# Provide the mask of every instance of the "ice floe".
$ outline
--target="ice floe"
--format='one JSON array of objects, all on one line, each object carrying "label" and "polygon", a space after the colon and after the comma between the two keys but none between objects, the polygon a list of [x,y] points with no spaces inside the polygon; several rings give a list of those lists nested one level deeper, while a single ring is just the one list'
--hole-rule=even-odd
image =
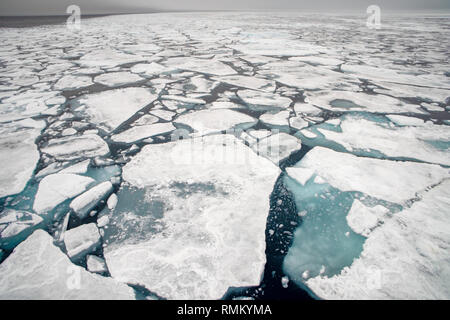
[{"label": "ice floe", "polygon": [[76,260],[82,258],[96,249],[101,245],[101,240],[99,232],[97,227],[95,223],[90,223],[79,226],[73,229],[67,230],[64,235],[64,242],[67,252],[67,254],[71,259]]},{"label": "ice floe", "polygon": [[171,123],[154,123],[156,124],[142,125],[136,126],[117,134],[113,135],[111,139],[116,142],[127,143],[133,143],[140,140],[151,137],[159,135],[168,133],[176,129]]},{"label": "ice floe", "polygon": [[36,121],[31,119],[27,119],[15,122],[0,124],[0,150],[0,162],[2,169],[0,172],[0,198],[10,195],[19,193],[25,188],[26,184],[31,177],[37,163],[40,157],[35,141],[46,124],[44,121]]},{"label": "ice floe", "polygon": [[96,49],[82,56],[79,60],[82,66],[92,67],[109,68],[128,63],[134,62],[145,61],[146,59],[138,55],[129,54],[125,53],[109,48],[103,48],[101,49]]},{"label": "ice floe", "polygon": [[93,134],[87,134],[82,136],[72,136],[54,139],[51,140],[42,147],[41,146],[41,151],[53,157],[58,160],[74,160],[87,157],[103,156],[109,154],[109,148],[105,141],[97,135]]},{"label": "ice floe", "polygon": [[313,171],[331,185],[342,191],[359,191],[376,198],[400,204],[414,198],[416,193],[441,181],[450,174],[448,170],[437,165],[400,161],[393,161],[359,157],[350,154],[332,151],[332,150],[320,147],[316,147],[309,151],[302,160],[289,170],[293,173],[298,170],[302,171],[307,168],[309,173]]},{"label": "ice floe", "polygon": [[269,80],[261,78],[238,75],[232,76],[226,76],[214,78],[217,80],[223,82],[240,87],[249,89],[273,92],[275,91],[275,85],[274,81]]},{"label": "ice floe", "polygon": [[130,87],[131,88],[118,89],[110,90],[83,96],[78,100],[80,104],[86,105],[86,108],[81,110],[79,113],[85,113],[90,120],[92,122],[98,125],[103,129],[109,132],[112,131],[129,118],[141,109],[155,100],[156,96],[147,89]]},{"label": "ice floe", "polygon": [[93,83],[91,77],[85,76],[76,76],[68,75],[63,77],[54,85],[54,89],[59,90],[74,90],[92,85]]},{"label": "ice floe", "polygon": [[259,109],[263,108],[275,108],[286,109],[292,103],[291,99],[275,94],[271,93],[267,93],[249,90],[239,90],[237,93],[240,98],[246,103],[254,107]]},{"label": "ice floe", "polygon": [[396,124],[402,126],[419,126],[424,125],[425,122],[421,119],[420,118],[410,117],[398,115],[387,115],[386,117]]},{"label": "ice floe", "polygon": [[[163,297],[175,299],[192,299],[221,298],[229,286],[245,286],[259,284],[265,262],[265,237],[264,233],[269,206],[269,196],[280,170],[267,160],[257,155],[233,136],[218,135],[147,146],[129,163],[124,167],[123,178],[132,188],[121,196],[105,235],[107,243],[104,252],[111,275],[118,280],[142,285]],[[149,195],[139,199],[138,211],[125,207],[120,208],[122,202],[134,198],[133,193]],[[156,219],[160,219],[163,228],[158,231]],[[149,222],[154,221],[154,230]]]},{"label": "ice floe", "polygon": [[109,87],[114,87],[137,82],[144,80],[144,79],[137,75],[132,73],[126,72],[112,72],[110,73],[106,73],[95,77],[94,80],[97,84],[98,83],[105,85]]},{"label": "ice floe", "polygon": [[353,231],[366,237],[368,237],[373,228],[374,228],[380,223],[385,219],[381,219],[390,211],[385,207],[380,205],[376,205],[372,207],[365,206],[362,202],[357,199],[355,199],[349,212],[346,217],[348,225]]},{"label": "ice floe", "polygon": [[448,78],[443,75],[421,74],[407,73],[400,70],[389,69],[381,67],[377,67],[366,65],[359,65],[343,64],[341,66],[341,70],[346,73],[354,74],[361,78],[377,80],[381,81],[398,83],[410,85],[424,86],[440,88],[450,89]]},{"label": "ice floe", "polygon": [[0,264],[0,299],[16,300],[43,299],[57,300],[72,299],[80,300],[97,299],[135,299],[134,291],[129,287],[112,279],[93,274],[78,266],[73,265],[65,254],[53,244],[53,238],[43,230],[37,230],[23,242],[17,246],[9,257]]},{"label": "ice floe", "polygon": [[286,169],[288,176],[283,179],[288,188],[293,194],[302,223],[295,231],[294,240],[283,263],[283,269],[293,281],[301,285],[308,284],[308,279],[321,275],[325,277],[332,277],[351,265],[362,253],[366,237],[370,237],[392,217],[397,215],[402,208],[406,208],[418,200],[419,194],[443,182],[449,175],[448,170],[436,165],[364,158],[319,147],[315,147],[310,151],[293,167]]},{"label": "ice floe", "polygon": [[293,136],[283,132],[279,133],[276,133],[266,138],[262,139],[256,144],[251,147],[261,156],[265,157],[269,159],[276,164],[277,164],[282,160],[288,157],[292,153],[301,149],[301,140]]},{"label": "ice floe", "polygon": [[166,63],[166,64],[179,69],[199,72],[202,73],[220,76],[231,75],[238,73],[232,68],[220,61],[216,60],[189,58],[191,59],[179,58],[170,58]]},{"label": "ice floe", "polygon": [[108,197],[113,191],[113,187],[110,181],[105,181],[88,190],[77,197],[70,203],[70,207],[73,211],[76,216],[81,219],[85,218],[90,212],[93,209],[97,206],[100,201]]},{"label": "ice floe", "polygon": [[101,273],[107,272],[107,267],[105,262],[104,259],[94,255],[88,255],[86,259],[87,261],[87,270],[94,273],[98,273],[103,274]]},{"label": "ice floe", "polygon": [[94,179],[88,177],[67,173],[60,173],[56,174],[52,174],[45,177],[40,181],[37,193],[36,194],[33,205],[33,210],[40,214],[47,214],[59,204],[78,195],[86,190],[87,187],[95,181]]},{"label": "ice floe", "polygon": [[33,232],[35,228],[39,226],[43,220],[41,217],[33,213],[21,210],[5,209],[0,214],[0,248],[11,249],[26,238]]},{"label": "ice floe", "polygon": [[277,127],[282,126],[289,126],[289,118],[290,112],[286,110],[287,111],[282,111],[275,113],[267,112],[262,115],[261,115],[259,119],[266,124],[269,125]]},{"label": "ice floe", "polygon": [[308,92],[306,101],[312,105],[334,111],[360,111],[384,113],[411,113],[422,114],[424,113],[418,105],[405,103],[398,99],[384,95],[378,95],[374,96],[363,92],[337,91],[320,91],[316,92]]},{"label": "ice floe", "polygon": [[255,125],[258,120],[243,113],[227,109],[214,109],[212,110],[202,110],[184,114],[175,119],[173,122],[187,125],[196,131],[200,135],[218,132],[225,130],[238,128],[243,130]]},{"label": "ice floe", "polygon": [[436,125],[431,122],[425,123],[419,126],[406,126],[398,127],[392,126],[382,117],[367,117],[366,116],[345,116],[337,129],[335,125],[330,128],[331,123],[327,123],[305,130],[300,131],[300,137],[305,137],[304,132],[311,130],[317,134],[316,138],[304,139],[306,144],[319,145],[335,148],[339,150],[345,150],[360,155],[369,156],[381,158],[388,157],[399,159],[413,159],[431,163],[450,165],[449,151],[450,131],[450,127],[443,125]]},{"label": "ice floe", "polygon": [[361,256],[339,274],[332,277],[320,276],[309,279],[306,283],[319,297],[327,299],[448,299],[450,290],[448,279],[450,273],[449,262],[450,258],[448,245],[449,241],[450,227],[448,216],[450,182],[448,180],[424,193],[420,200],[416,202],[410,207],[396,214],[377,229],[372,232],[366,241]]}]

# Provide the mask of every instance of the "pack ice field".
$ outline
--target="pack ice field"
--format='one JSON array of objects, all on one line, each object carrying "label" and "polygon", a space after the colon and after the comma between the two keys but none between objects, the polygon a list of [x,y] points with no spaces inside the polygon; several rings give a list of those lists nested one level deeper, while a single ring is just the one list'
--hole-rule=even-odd
[{"label": "pack ice field", "polygon": [[450,299],[450,123],[449,16],[401,15],[383,16],[381,29],[367,28],[364,17],[353,15],[309,15],[298,13],[176,13],[109,16],[82,20],[78,31],[59,25],[0,29],[0,299],[262,299],[266,298],[371,299]]}]

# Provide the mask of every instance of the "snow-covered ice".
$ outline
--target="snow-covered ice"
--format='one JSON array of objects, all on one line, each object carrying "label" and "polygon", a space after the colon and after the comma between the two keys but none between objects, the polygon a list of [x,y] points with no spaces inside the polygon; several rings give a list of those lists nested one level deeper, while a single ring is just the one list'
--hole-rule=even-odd
[{"label": "snow-covered ice", "polygon": [[66,200],[74,197],[85,191],[89,185],[95,182],[95,180],[91,178],[74,174],[66,173],[60,173],[56,174],[52,174],[45,177],[40,181],[37,193],[36,194],[33,205],[33,210],[40,214],[47,214],[59,204]]},{"label": "snow-covered ice", "polygon": [[3,124],[0,124],[0,162],[2,169],[0,172],[0,198],[21,192],[30,178],[39,159],[39,153],[36,145],[35,140],[39,135],[45,124],[43,121],[37,121],[30,119]]},{"label": "snow-covered ice", "polygon": [[[330,122],[314,127],[314,131],[320,135],[309,142],[305,138],[305,143],[310,143],[314,145],[320,145],[346,151],[360,155],[378,157],[388,157],[400,159],[413,159],[431,163],[450,165],[450,160],[448,151],[450,146],[450,127],[443,125],[436,125],[431,122],[425,123],[419,126],[391,126],[381,118],[373,118],[361,116],[346,116],[338,126],[340,130],[336,130],[329,126]],[[302,137],[304,131],[301,131],[300,137]]]},{"label": "snow-covered ice", "polygon": [[[220,298],[230,286],[257,285],[261,279],[265,261],[265,239],[264,232],[269,206],[269,196],[280,170],[266,159],[260,157],[231,135],[220,135],[147,146],[129,163],[124,167],[123,178],[132,188],[121,196],[105,234],[108,244],[104,249],[107,264],[113,278],[123,281],[145,285],[150,290],[163,297],[183,299]],[[120,204],[134,198],[134,192],[147,195],[139,199],[138,211]],[[148,222],[159,218],[162,229],[152,231]],[[151,210],[146,215],[143,210]]]},{"label": "snow-covered ice", "polygon": [[293,136],[283,132],[273,134],[266,138],[260,140],[255,144],[252,147],[259,155],[267,158],[277,164],[282,160],[288,157],[292,153],[301,149],[301,140]]},{"label": "snow-covered ice", "polygon": [[128,143],[133,143],[140,140],[151,137],[159,135],[168,133],[176,129],[171,123],[154,123],[156,124],[142,125],[136,126],[129,129],[120,133],[114,135],[110,138],[115,142]]},{"label": "snow-covered ice", "polygon": [[82,219],[86,217],[89,212],[102,200],[108,197],[113,191],[113,187],[110,181],[105,181],[95,186],[83,193],[77,197],[70,203],[70,207],[78,218]]},{"label": "snow-covered ice", "polygon": [[216,109],[212,110],[202,110],[184,114],[175,119],[173,122],[187,125],[193,129],[199,134],[207,134],[232,129],[246,129],[254,125],[257,121],[257,119],[237,111],[226,109]]},{"label": "snow-covered ice", "polygon": [[67,300],[113,299],[134,299],[135,295],[132,289],[126,285],[109,278],[102,277],[91,273],[78,266],[72,264],[67,256],[57,247],[53,243],[52,237],[44,231],[38,230],[16,247],[11,255],[0,264],[0,299],[25,300],[31,299],[36,300],[48,299],[53,300]]},{"label": "snow-covered ice", "polygon": [[85,76],[76,76],[69,75],[62,77],[54,86],[55,89],[60,90],[73,90],[89,86],[93,84],[91,77]]},{"label": "snow-covered ice", "polygon": [[295,231],[293,243],[284,261],[283,268],[291,279],[301,284],[309,278],[321,275],[331,277],[340,273],[345,267],[349,267],[362,253],[365,237],[370,237],[393,216],[397,215],[399,210],[406,208],[417,201],[418,194],[444,182],[449,176],[448,170],[436,165],[365,158],[320,147],[315,147],[310,151],[293,167],[286,169],[289,176],[284,181],[295,196],[298,211],[302,213],[302,225]]},{"label": "snow-covered ice", "polygon": [[71,259],[76,260],[85,256],[93,251],[101,245],[100,236],[98,229],[95,223],[90,223],[79,226],[73,229],[67,230],[64,235],[64,242],[68,255]]},{"label": "snow-covered ice", "polygon": [[448,299],[450,290],[449,280],[450,270],[449,240],[450,231],[448,221],[448,210],[450,195],[450,181],[446,181],[423,194],[421,200],[416,202],[410,207],[396,214],[377,229],[372,232],[366,241],[361,256],[339,274],[332,277],[322,276],[312,278],[307,281],[307,285],[319,296],[326,299]]},{"label": "snow-covered ice", "polygon": [[103,273],[107,271],[107,267],[105,262],[104,259],[94,255],[89,255],[86,257],[87,263],[87,270],[94,273]]},{"label": "snow-covered ice", "polygon": [[144,80],[143,78],[135,74],[127,72],[110,72],[112,73],[108,73],[102,74],[94,78],[94,82],[102,84],[105,85],[109,87],[114,87],[137,82]]},{"label": "snow-covered ice", "polygon": [[10,249],[22,241],[38,226],[43,221],[42,217],[30,212],[20,210],[8,209],[4,209],[0,214],[0,248]]},{"label": "snow-covered ice", "polygon": [[72,160],[89,157],[103,156],[109,154],[109,148],[107,143],[97,135],[93,134],[88,134],[81,136],[69,137],[65,137],[51,140],[42,147],[41,151],[53,157],[58,160]]},{"label": "snow-covered ice", "polygon": [[314,173],[326,180],[329,184],[342,191],[359,191],[376,198],[396,203],[401,204],[415,197],[416,192],[426,189],[428,187],[440,182],[450,174],[448,170],[436,165],[412,162],[381,160],[355,156],[350,154],[332,151],[332,150],[320,147],[316,147],[305,155],[302,160],[289,170],[295,178],[296,171],[304,171],[306,168],[310,174],[314,169]]},{"label": "snow-covered ice", "polygon": [[112,131],[129,118],[141,109],[155,100],[156,96],[147,89],[143,88],[131,87],[130,88],[116,89],[91,94],[81,97],[78,102],[86,107],[79,111],[80,114],[86,114],[89,120],[108,132]]},{"label": "snow-covered ice", "polygon": [[292,103],[291,99],[273,93],[269,93],[261,92],[250,90],[238,90],[237,94],[244,102],[250,105],[254,108],[261,109],[269,109],[273,108],[286,109]]}]

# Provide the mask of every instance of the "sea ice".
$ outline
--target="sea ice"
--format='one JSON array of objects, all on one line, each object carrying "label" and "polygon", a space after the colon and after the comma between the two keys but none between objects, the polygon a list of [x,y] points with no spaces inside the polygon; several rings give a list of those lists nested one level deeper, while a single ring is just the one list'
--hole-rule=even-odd
[{"label": "sea ice", "polygon": [[112,131],[129,118],[141,109],[152,102],[156,99],[156,95],[152,94],[147,88],[139,88],[129,87],[131,88],[115,89],[92,94],[86,95],[78,99],[78,103],[86,105],[86,109],[80,113],[86,112],[86,113],[90,121],[98,125],[103,129],[109,132]]},{"label": "sea ice", "polygon": [[0,214],[0,248],[10,249],[14,248],[14,247],[32,233],[32,231],[44,220],[39,216],[30,212],[20,210],[8,209],[4,209]]},{"label": "sea ice", "polygon": [[448,299],[450,295],[450,284],[448,280],[450,275],[450,260],[448,244],[450,240],[450,225],[448,217],[448,209],[450,205],[450,182],[448,180],[424,193],[419,201],[395,215],[371,233],[365,244],[361,256],[339,274],[332,277],[320,276],[309,279],[306,283],[319,297],[327,299]]},{"label": "sea ice", "polygon": [[81,66],[94,67],[109,68],[124,64],[130,63],[134,62],[145,61],[146,59],[140,56],[131,54],[124,53],[110,48],[103,48],[101,49],[96,49],[82,56],[78,61],[83,65]]},{"label": "sea ice", "polygon": [[[426,162],[446,165],[450,165],[449,149],[450,133],[450,127],[443,125],[436,125],[430,122],[425,123],[420,126],[409,126],[397,127],[389,125],[383,118],[368,118],[361,116],[347,116],[343,118],[338,130],[329,127],[329,123],[316,126],[316,132],[319,136],[310,140],[304,139],[306,144],[310,145],[318,145],[335,148],[338,150],[345,150],[360,155],[376,157],[389,157],[399,159],[414,159]],[[304,131],[301,131],[299,136],[302,138]]]},{"label": "sea ice", "polygon": [[[103,251],[111,274],[116,280],[143,285],[160,296],[172,299],[216,299],[221,297],[230,286],[245,286],[256,285],[260,282],[265,262],[265,228],[269,205],[269,196],[280,170],[269,161],[257,155],[233,136],[221,135],[183,140],[162,144],[145,146],[123,169],[123,178],[130,186],[123,190],[124,194],[119,194],[119,202],[105,231],[106,246]],[[126,204],[137,195],[139,200],[131,208]]]},{"label": "sea ice", "polygon": [[366,237],[368,237],[373,228],[375,228],[379,223],[383,221],[383,217],[390,211],[387,208],[380,205],[377,205],[373,207],[369,207],[365,206],[362,202],[357,199],[355,199],[349,212],[346,218],[348,224],[353,231]]},{"label": "sea ice", "polygon": [[78,266],[72,264],[67,256],[54,245],[52,237],[44,231],[37,230],[23,242],[17,246],[9,257],[0,264],[0,299],[16,300],[45,299],[55,300],[74,299],[84,300],[93,299],[135,299],[134,291],[129,287],[112,279],[93,274]]},{"label": "sea ice", "polygon": [[166,121],[171,121],[174,116],[176,113],[171,111],[159,109],[157,110],[152,110],[150,113],[155,116],[156,116]]},{"label": "sea ice", "polygon": [[94,255],[88,255],[86,261],[87,259],[87,270],[94,273],[102,273],[107,272],[107,267],[105,262],[104,259]]},{"label": "sea ice", "polygon": [[10,195],[19,193],[25,188],[26,184],[31,177],[40,156],[35,143],[36,139],[45,125],[45,121],[37,121],[30,119],[3,124],[0,124],[0,164],[2,168],[0,172],[0,198]]},{"label": "sea ice", "polygon": [[376,198],[395,203],[402,204],[415,197],[416,192],[423,190],[441,181],[449,175],[448,170],[436,165],[402,161],[393,161],[359,157],[350,154],[332,151],[332,150],[320,147],[315,147],[304,156],[301,161],[289,169],[294,177],[297,170],[303,171],[304,169],[313,170],[331,185],[336,188],[342,191],[359,191]]},{"label": "sea ice", "polygon": [[153,62],[149,64],[137,64],[133,66],[130,70],[130,71],[134,73],[143,74],[147,76],[151,76],[158,75],[162,73],[168,72],[171,70],[170,69],[155,62]]},{"label": "sea ice", "polygon": [[82,219],[86,217],[91,210],[102,200],[109,196],[113,192],[113,187],[110,181],[105,181],[88,190],[76,198],[70,203],[70,207],[78,218]]},{"label": "sea ice", "polygon": [[65,231],[64,238],[64,243],[67,251],[67,255],[73,260],[76,260],[82,258],[93,251],[101,245],[101,240],[99,232],[97,227],[95,223],[88,223],[90,224],[85,224],[70,230]]},{"label": "sea ice", "polygon": [[55,158],[55,159],[63,161],[68,160],[74,160],[86,157],[90,157],[103,156],[109,154],[109,148],[105,141],[95,134],[87,134],[82,136],[71,136],[51,140],[42,147],[41,151]]},{"label": "sea ice", "polygon": [[257,91],[249,90],[238,90],[237,94],[244,102],[254,107],[259,109],[263,108],[267,109],[276,108],[284,109],[288,108],[291,103],[291,99],[272,93],[265,93]]},{"label": "sea ice", "polygon": [[260,120],[268,125],[275,126],[275,127],[284,126],[289,126],[289,120],[288,120],[290,113],[288,110],[284,110],[286,111],[282,111],[275,113],[267,112],[260,116]]},{"label": "sea ice", "polygon": [[66,173],[81,174],[85,174],[87,171],[91,161],[90,159],[86,159],[88,160],[81,161],[75,164],[60,171],[58,172],[61,173]]},{"label": "sea ice", "polygon": [[252,147],[259,155],[267,158],[276,164],[277,164],[282,160],[287,157],[292,153],[301,149],[301,140],[295,137],[283,132],[279,133],[276,133],[266,138],[259,140],[257,144],[253,145]]},{"label": "sea ice", "polygon": [[291,279],[301,285],[309,278],[320,275],[332,277],[351,265],[361,254],[366,236],[371,237],[389,217],[397,215],[398,211],[416,201],[418,194],[443,181],[448,178],[448,170],[436,165],[364,158],[319,147],[311,149],[294,167],[287,168],[288,175],[284,179],[288,189],[293,193],[299,214],[303,221],[295,231],[293,243],[288,252],[283,263],[283,269]]},{"label": "sea ice", "polygon": [[312,105],[334,111],[358,111],[378,113],[410,113],[423,114],[424,112],[420,110],[420,106],[403,102],[401,100],[388,96],[379,94],[375,96],[362,92],[340,91],[333,90],[335,91],[310,91],[306,94],[307,98],[305,100]]},{"label": "sea ice", "polygon": [[116,142],[126,143],[130,144],[143,139],[159,135],[168,133],[176,129],[172,124],[173,123],[158,123],[146,125],[141,125],[133,127],[129,129],[118,134],[112,135],[111,139]]},{"label": "sea ice", "polygon": [[274,81],[269,80],[257,77],[253,77],[238,75],[234,75],[232,76],[228,76],[218,77],[214,78],[218,81],[224,82],[236,86],[249,89],[265,91],[270,92],[274,92],[276,87]]},{"label": "sea ice", "polygon": [[37,193],[36,194],[33,205],[33,210],[39,214],[47,214],[59,204],[66,200],[74,197],[85,191],[87,187],[95,181],[94,179],[87,177],[74,174],[68,174],[59,173],[57,174],[51,174],[45,177],[40,181]]},{"label": "sea ice", "polygon": [[385,116],[391,120],[391,121],[400,126],[420,126],[425,124],[425,123],[422,119],[418,118],[405,116],[397,115],[387,115]]},{"label": "sea ice", "polygon": [[139,76],[135,74],[123,71],[121,72],[117,72],[105,73],[95,77],[94,80],[97,83],[99,83],[109,87],[115,87],[127,84],[132,83],[138,82],[144,80],[144,79]]},{"label": "sea ice", "polygon": [[54,89],[59,90],[74,90],[92,85],[93,83],[91,77],[87,76],[79,76],[67,75],[58,80],[54,86]]},{"label": "sea ice", "polygon": [[212,75],[221,76],[237,74],[235,70],[220,61],[212,59],[203,59],[189,58],[191,59],[179,58],[169,58],[165,64],[171,67],[175,67],[182,70],[186,70],[198,72]]},{"label": "sea ice", "polygon": [[256,124],[257,120],[254,118],[243,113],[227,109],[214,109],[212,110],[206,110],[196,111],[184,114],[175,119],[173,122],[187,125],[195,130],[200,135],[212,133],[235,128],[246,129]]}]

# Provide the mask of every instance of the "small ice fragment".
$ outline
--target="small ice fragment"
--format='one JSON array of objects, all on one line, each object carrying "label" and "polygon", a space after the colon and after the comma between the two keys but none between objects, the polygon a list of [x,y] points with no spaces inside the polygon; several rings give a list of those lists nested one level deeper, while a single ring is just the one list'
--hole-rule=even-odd
[{"label": "small ice fragment", "polygon": [[289,279],[287,276],[283,276],[285,277],[282,277],[281,281],[282,287],[286,289],[287,287],[288,289]]},{"label": "small ice fragment", "polygon": [[103,216],[99,218],[98,218],[97,222],[97,226],[101,228],[106,226],[109,222],[109,217],[106,215]]},{"label": "small ice fragment", "polygon": [[115,193],[113,194],[109,197],[107,201],[107,205],[110,210],[114,210],[115,206],[117,205],[118,199],[116,194]]},{"label": "small ice fragment", "polygon": [[94,273],[103,273],[107,271],[107,267],[105,262],[104,259],[94,255],[88,255],[87,258],[87,270]]}]

